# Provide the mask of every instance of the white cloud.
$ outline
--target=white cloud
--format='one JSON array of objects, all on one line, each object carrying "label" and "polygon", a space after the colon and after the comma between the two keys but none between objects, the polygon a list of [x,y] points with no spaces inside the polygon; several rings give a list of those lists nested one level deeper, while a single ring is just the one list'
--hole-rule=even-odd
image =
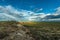
[{"label": "white cloud", "polygon": [[42,11],[44,9],[42,8],[38,10]]},{"label": "white cloud", "polygon": [[39,8],[41,9],[36,9],[36,12],[39,12],[43,10],[43,8]]},{"label": "white cloud", "polygon": [[[43,13],[36,13],[31,11],[23,10],[20,9],[20,10],[15,9],[15,8],[10,5],[6,6],[0,6],[0,21],[1,19],[4,20],[11,20],[22,21],[20,20],[25,21],[55,21],[53,20],[57,21],[60,20],[60,8],[59,6],[56,10],[56,12],[52,13],[48,13],[46,14],[42,12]],[[40,9],[38,9],[38,11],[42,11],[44,9],[42,8]]]},{"label": "white cloud", "polygon": [[55,18],[57,19],[48,19],[48,21],[60,21],[60,18]]},{"label": "white cloud", "polygon": [[56,10],[55,14],[60,14],[60,7],[59,7],[54,10]]},{"label": "white cloud", "polygon": [[16,17],[12,16],[13,15],[5,14],[5,13],[3,14],[7,17],[14,18],[12,19],[16,20]]},{"label": "white cloud", "polygon": [[[3,14],[1,15],[3,16],[0,15],[2,17],[3,17],[5,18],[1,18],[4,20],[4,19],[8,20],[11,19],[9,20],[13,19],[19,21],[23,20],[21,21],[28,20],[29,17],[34,14],[34,12],[25,10],[21,10],[19,11],[10,5],[6,6],[0,6],[0,14]],[[7,19],[7,17],[8,17],[8,18]],[[0,19],[0,20],[1,20],[2,19]]]}]

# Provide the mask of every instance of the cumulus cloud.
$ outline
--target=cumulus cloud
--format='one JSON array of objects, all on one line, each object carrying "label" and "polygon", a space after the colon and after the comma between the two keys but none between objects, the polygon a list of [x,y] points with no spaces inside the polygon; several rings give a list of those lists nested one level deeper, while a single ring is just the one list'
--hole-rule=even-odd
[{"label": "cumulus cloud", "polygon": [[42,11],[44,9],[42,8],[38,9],[37,8],[36,12]]},{"label": "cumulus cloud", "polygon": [[57,11],[53,12],[54,13],[50,15],[45,17],[45,19],[48,19],[48,21],[60,21],[60,7],[59,7],[55,9]]},{"label": "cumulus cloud", "polygon": [[[21,10],[23,9],[18,10],[10,5],[6,6],[0,6],[0,21],[5,20],[3,21],[7,20],[11,20],[22,21],[60,21],[60,7],[56,8],[56,12],[50,13],[44,14],[46,13],[41,12],[43,13],[36,13],[31,11],[25,10]],[[40,11],[44,9],[42,8],[38,10],[40,10]]]},{"label": "cumulus cloud", "polygon": [[55,14],[60,14],[60,7],[56,8],[56,10]]},{"label": "cumulus cloud", "polygon": [[[24,21],[28,20],[28,18],[34,14],[34,12],[25,10],[20,9],[22,10],[18,10],[13,7],[10,5],[7,6],[0,6],[0,18],[1,22],[3,19],[4,21],[7,20],[13,20],[20,21]],[[1,21],[1,19],[2,19],[2,20]]]},{"label": "cumulus cloud", "polygon": [[48,14],[44,13],[36,13],[36,15],[30,18],[30,20],[41,21],[60,21],[60,7],[56,8],[56,11],[52,13],[46,13]]},{"label": "cumulus cloud", "polygon": [[37,12],[42,12],[43,10],[43,8],[36,8],[32,11]]}]

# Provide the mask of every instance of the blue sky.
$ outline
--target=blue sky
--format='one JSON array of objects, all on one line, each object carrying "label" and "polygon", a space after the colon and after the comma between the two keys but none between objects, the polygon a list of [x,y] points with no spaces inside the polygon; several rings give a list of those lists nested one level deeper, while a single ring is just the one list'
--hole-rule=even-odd
[{"label": "blue sky", "polygon": [[[46,21],[60,21],[60,0],[0,0],[0,15],[1,13],[0,18],[1,16],[0,20],[2,20],[7,19],[5,20],[9,19],[9,21],[12,17],[12,21],[14,19],[15,21],[17,17],[17,20],[21,20],[26,21],[28,20],[33,21],[31,20],[36,21],[36,20],[39,21],[43,21],[41,20]],[[10,16],[10,17],[9,18],[9,16]]]},{"label": "blue sky", "polygon": [[[41,11],[46,13],[50,12],[54,12],[54,9],[60,6],[60,0],[0,0],[0,5],[11,5],[16,8],[21,9],[33,11],[35,11],[41,8],[45,9],[43,11]],[[40,10],[39,12],[41,12]]]}]

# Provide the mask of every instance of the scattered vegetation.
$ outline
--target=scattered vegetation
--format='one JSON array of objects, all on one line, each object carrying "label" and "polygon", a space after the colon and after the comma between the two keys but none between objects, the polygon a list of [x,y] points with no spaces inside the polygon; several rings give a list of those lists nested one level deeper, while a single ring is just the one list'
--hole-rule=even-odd
[{"label": "scattered vegetation", "polygon": [[17,26],[16,27],[17,23],[16,21],[0,21],[0,39],[3,39],[9,36],[9,32],[10,33],[18,29],[16,28]]},{"label": "scattered vegetation", "polygon": [[[27,37],[28,39],[25,40],[30,40],[30,37],[33,37],[34,40],[60,40],[60,22],[16,22],[16,21],[2,21],[0,22],[0,39],[3,39],[3,38],[9,37],[9,33],[11,36],[15,35],[15,37],[17,37],[18,40],[19,38],[21,39],[20,37],[22,36],[17,37],[17,34],[21,35],[20,33],[21,32],[24,38],[24,35],[29,35],[29,37]],[[17,30],[17,34],[15,34]],[[17,24],[19,24],[18,27]],[[22,29],[20,27],[22,27]],[[25,32],[26,34],[24,34]],[[19,28],[18,28],[19,25]],[[11,39],[14,40],[14,39]],[[22,39],[23,40],[23,38]],[[21,29],[21,30],[20,29]],[[23,32],[23,33],[22,32]],[[10,34],[11,33],[11,34]],[[23,34],[24,34],[24,35]],[[9,40],[9,39],[8,40]],[[15,40],[16,40],[16,39]]]},{"label": "scattered vegetation", "polygon": [[34,40],[34,39],[31,35],[30,37],[31,33],[30,35],[30,30],[23,26],[24,25],[19,24],[19,22],[13,21],[0,21],[0,40]]},{"label": "scattered vegetation", "polygon": [[31,33],[32,33],[34,38],[37,40],[59,40],[60,38],[60,22],[22,22],[21,24],[30,29]]}]

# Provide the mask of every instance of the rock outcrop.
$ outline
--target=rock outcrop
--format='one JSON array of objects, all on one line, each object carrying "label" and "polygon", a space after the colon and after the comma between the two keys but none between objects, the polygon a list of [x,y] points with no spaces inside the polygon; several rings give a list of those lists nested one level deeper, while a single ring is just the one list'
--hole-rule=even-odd
[{"label": "rock outcrop", "polygon": [[0,40],[35,40],[32,36],[32,34],[30,34],[30,30],[20,24],[13,22],[6,22],[8,23],[4,22],[2,23],[0,23]]}]

